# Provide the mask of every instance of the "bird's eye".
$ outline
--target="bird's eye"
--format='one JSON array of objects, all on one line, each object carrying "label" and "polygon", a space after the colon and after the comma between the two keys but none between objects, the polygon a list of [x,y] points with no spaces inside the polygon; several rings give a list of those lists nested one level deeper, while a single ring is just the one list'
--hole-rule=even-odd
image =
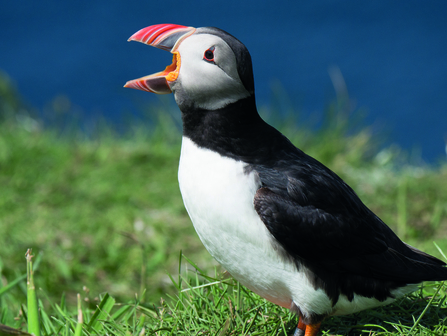
[{"label": "bird's eye", "polygon": [[214,63],[214,53],[215,47],[210,47],[212,48],[207,49],[204,54],[203,59],[208,62]]}]

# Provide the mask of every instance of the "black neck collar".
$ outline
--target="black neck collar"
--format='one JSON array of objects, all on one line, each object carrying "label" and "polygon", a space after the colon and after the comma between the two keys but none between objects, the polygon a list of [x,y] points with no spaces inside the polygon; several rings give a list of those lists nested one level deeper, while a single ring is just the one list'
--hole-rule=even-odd
[{"label": "black neck collar", "polygon": [[221,109],[216,110],[188,109],[182,110],[183,130],[183,135],[191,140],[200,147],[209,149],[222,155],[249,163],[261,163],[266,160],[270,160],[276,157],[275,152],[285,146],[290,150],[290,146],[294,147],[284,136],[275,129],[263,121],[257,111],[254,97],[248,97],[228,105]]}]

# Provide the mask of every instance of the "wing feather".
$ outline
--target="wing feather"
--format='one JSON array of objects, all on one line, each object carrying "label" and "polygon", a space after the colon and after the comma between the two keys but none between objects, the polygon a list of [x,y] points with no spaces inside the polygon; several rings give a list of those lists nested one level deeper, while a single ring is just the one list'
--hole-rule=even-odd
[{"label": "wing feather", "polygon": [[[275,239],[296,261],[298,266],[303,264],[312,271],[316,286],[324,288],[327,292],[332,293],[332,297],[335,302],[340,292],[351,298],[354,293],[383,300],[390,296],[390,290],[408,284],[417,283],[428,280],[442,280],[447,278],[447,269],[443,267],[444,263],[434,257],[429,256],[402,242],[389,227],[370,211],[362,210],[362,216],[358,215],[359,211],[348,213],[341,211],[332,212],[309,203],[302,205],[292,199],[274,192],[265,186],[257,191],[254,200],[254,207],[261,219]],[[300,185],[294,185],[295,194],[299,193]]]}]

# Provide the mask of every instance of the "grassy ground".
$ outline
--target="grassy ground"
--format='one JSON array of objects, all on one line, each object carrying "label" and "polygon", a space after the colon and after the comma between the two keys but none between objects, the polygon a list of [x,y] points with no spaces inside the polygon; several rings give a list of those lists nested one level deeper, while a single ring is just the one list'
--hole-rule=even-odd
[{"label": "grassy ground", "polygon": [[[184,209],[177,183],[177,171],[181,134],[169,114],[155,114],[160,121],[155,129],[140,123],[119,136],[107,125],[89,140],[75,131],[68,136],[47,128],[23,113],[13,113],[0,121],[0,274],[0,323],[22,328],[26,320],[25,252],[32,247],[35,254],[35,282],[41,302],[41,318],[43,334],[73,334],[76,318],[76,294],[81,293],[85,318],[84,334],[164,335],[284,335],[291,332],[296,321],[288,312],[265,301],[222,275],[222,271],[203,248]],[[442,258],[433,241],[447,252],[447,167],[445,163],[435,167],[409,165],[397,148],[377,149],[376,139],[368,128],[354,129],[349,118],[338,105],[329,105],[323,126],[314,133],[299,120],[275,122],[297,145],[332,168],[350,184],[369,207],[411,244]],[[346,317],[329,319],[323,326],[323,335],[335,334],[408,335],[412,327],[415,335],[440,335],[447,332],[445,288],[437,284],[429,284],[422,290],[390,306]],[[179,254],[181,250],[196,265],[200,272],[182,257],[179,270]],[[94,315],[100,301],[108,315]],[[433,300],[420,321],[416,321],[433,296]],[[4,111],[7,102],[0,105]]]}]

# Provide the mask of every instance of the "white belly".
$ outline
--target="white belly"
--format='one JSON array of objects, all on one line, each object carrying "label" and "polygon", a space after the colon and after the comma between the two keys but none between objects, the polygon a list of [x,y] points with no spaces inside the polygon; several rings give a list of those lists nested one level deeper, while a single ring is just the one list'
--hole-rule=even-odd
[{"label": "white belly", "polygon": [[179,178],[180,188],[185,206],[197,232],[201,240],[209,252],[230,274],[244,285],[265,298],[284,307],[291,308],[292,300],[304,302],[308,301],[309,297],[305,300],[299,300],[311,294],[315,298],[313,302],[326,312],[330,305],[325,294],[320,289],[319,296],[303,274],[298,273],[294,264],[284,260],[272,247],[270,234],[254,209],[253,202],[254,196],[259,186],[256,181],[254,173],[244,174],[244,163],[223,157],[212,151],[197,147],[189,138],[183,138],[179,172]]},{"label": "white belly", "polygon": [[259,186],[254,173],[245,173],[243,162],[224,157],[207,149],[200,148],[189,139],[183,137],[179,171],[179,184],[185,206],[197,232],[202,242],[210,253],[230,274],[244,285],[268,300],[289,309],[294,301],[304,315],[312,313],[342,315],[383,304],[376,300],[356,296],[350,303],[343,294],[334,308],[327,296],[321,289],[316,291],[303,272],[298,272],[294,264],[284,258],[272,247],[272,237],[254,209],[253,202],[254,196]]}]

